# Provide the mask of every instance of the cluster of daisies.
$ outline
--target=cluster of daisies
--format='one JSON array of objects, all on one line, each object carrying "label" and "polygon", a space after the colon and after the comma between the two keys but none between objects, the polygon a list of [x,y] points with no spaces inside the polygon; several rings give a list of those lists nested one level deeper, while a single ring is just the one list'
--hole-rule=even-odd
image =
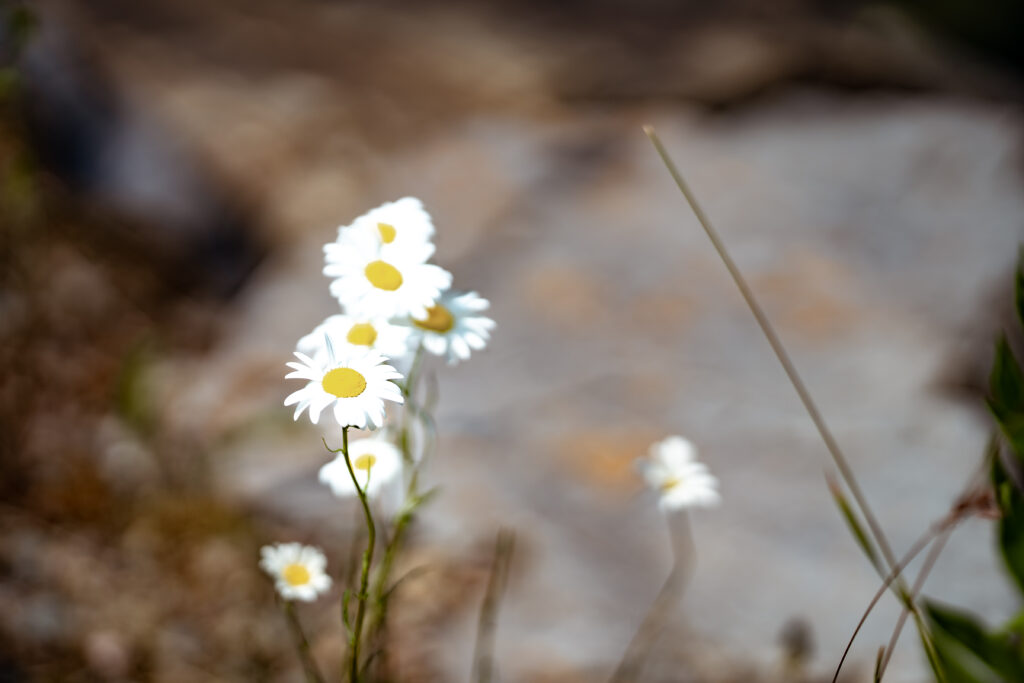
[{"label": "cluster of daisies", "polygon": [[[417,457],[403,442],[401,448],[391,414],[411,397],[413,380],[423,352],[445,357],[450,365],[470,358],[471,352],[485,348],[495,322],[481,314],[490,304],[475,293],[451,290],[452,274],[429,261],[435,250],[433,221],[418,199],[408,197],[379,206],[339,229],[337,239],[324,247],[324,274],[331,279],[329,290],[339,303],[341,312],[331,315],[298,341],[287,379],[304,380],[304,385],[285,399],[285,406],[295,406],[294,420],[305,411],[314,425],[327,412],[343,428],[378,430],[374,435],[348,443],[348,461],[342,454],[321,469],[319,479],[339,497],[357,496],[356,484],[369,499],[380,499],[404,478]],[[296,544],[280,544],[262,549],[261,567],[274,578],[280,595],[287,600],[311,600],[330,587],[324,556],[318,549]]]}]

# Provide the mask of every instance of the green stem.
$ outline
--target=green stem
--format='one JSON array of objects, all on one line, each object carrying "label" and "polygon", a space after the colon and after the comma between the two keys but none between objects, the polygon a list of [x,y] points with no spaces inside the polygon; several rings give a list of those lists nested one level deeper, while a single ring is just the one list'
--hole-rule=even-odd
[{"label": "green stem", "polygon": [[936,536],[944,532],[954,522],[956,518],[948,518],[935,525],[927,531],[912,545],[910,549],[884,579],[882,584],[872,598],[857,624],[845,648],[833,677],[833,683],[837,682],[842,668],[856,638],[871,612],[892,583],[918,554],[933,541]]},{"label": "green stem", "polygon": [[407,463],[414,462],[410,448],[410,416],[418,412],[415,403],[415,392],[422,361],[424,350],[422,339],[416,349],[406,381],[402,387],[404,400],[405,400],[402,417],[402,425],[400,435],[400,447],[404,458]]},{"label": "green stem", "polygon": [[[945,546],[954,528],[954,524],[950,524],[943,531],[936,541],[926,558],[911,590],[910,601],[914,600],[923,588],[924,583]],[[881,681],[892,655],[910,611],[907,607],[904,607],[894,629],[882,659],[877,669],[877,681]],[[933,661],[938,661],[937,653],[933,649],[929,654]],[[923,623],[918,622],[918,628],[924,628]],[[915,612],[915,620],[921,618]],[[928,646],[927,640],[924,646]]]},{"label": "green stem", "polygon": [[376,535],[376,529],[365,490],[360,487],[352,466],[348,453],[348,428],[344,428],[343,433],[343,445],[346,464],[362,505],[368,530],[367,548],[363,557],[360,579],[359,593],[357,597],[357,609],[352,638],[351,682],[357,683],[359,675],[359,652],[368,596],[368,586],[370,566],[374,550]]},{"label": "green stem", "polygon": [[310,647],[292,603],[286,600],[281,600],[282,608],[294,640],[297,651],[304,670],[307,683],[323,683],[323,679],[311,654]]},{"label": "green stem", "polygon": [[387,545],[378,573],[374,592],[379,608],[383,611],[385,606],[387,583],[398,548],[402,540],[404,532],[414,515],[415,505],[410,503],[414,500],[418,476],[418,472],[414,472],[410,481],[406,496],[406,503],[395,523],[395,527],[392,537]]},{"label": "green stem", "polygon": [[[369,594],[368,590],[370,567],[374,551],[376,536],[376,529],[365,489],[361,487],[357,479],[349,456],[348,441],[348,431],[350,427],[343,427],[343,444],[340,450],[345,460],[349,473],[363,509],[368,532],[367,547],[363,555],[359,590],[356,596],[357,600],[357,607],[355,620],[349,638],[350,653],[349,670],[349,679],[351,683],[357,683],[359,679],[359,657],[363,626]],[[337,453],[337,449],[330,449],[325,442],[325,446],[332,452]]]}]

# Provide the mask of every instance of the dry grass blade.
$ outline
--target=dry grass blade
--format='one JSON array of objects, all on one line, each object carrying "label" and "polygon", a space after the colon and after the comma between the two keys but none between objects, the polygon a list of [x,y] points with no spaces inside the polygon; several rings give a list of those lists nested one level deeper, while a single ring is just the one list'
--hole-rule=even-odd
[{"label": "dry grass blade", "polygon": [[490,683],[493,677],[494,669],[493,657],[494,635],[497,618],[497,612],[507,584],[510,564],[515,544],[515,533],[505,528],[498,532],[490,575],[480,613],[474,651],[473,679],[479,683]]}]

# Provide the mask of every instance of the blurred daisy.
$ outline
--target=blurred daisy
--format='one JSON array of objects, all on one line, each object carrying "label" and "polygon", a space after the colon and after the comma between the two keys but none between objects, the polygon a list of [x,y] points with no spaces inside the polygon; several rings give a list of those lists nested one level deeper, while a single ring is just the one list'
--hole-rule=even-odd
[{"label": "blurred daisy", "polygon": [[431,219],[420,200],[413,197],[406,197],[393,202],[386,203],[355,219],[351,225],[339,227],[338,241],[324,249],[329,253],[341,251],[352,242],[355,235],[359,233],[369,236],[378,247],[382,256],[390,256],[394,251],[415,252],[423,263],[432,255],[434,248],[430,242],[434,234],[434,227]]},{"label": "blurred daisy", "polygon": [[336,348],[340,348],[346,344],[374,351],[388,358],[400,359],[409,353],[408,340],[411,330],[406,326],[390,324],[386,318],[362,318],[341,314],[337,314],[328,317],[310,333],[300,339],[297,345],[297,350],[315,359],[325,359],[327,355],[325,339],[329,337]]},{"label": "blurred daisy", "polygon": [[374,429],[384,423],[384,399],[402,404],[403,398],[399,387],[390,380],[401,378],[401,374],[385,362],[385,358],[378,353],[349,347],[342,352],[336,351],[329,337],[325,337],[325,357],[318,360],[298,351],[294,354],[300,361],[286,364],[294,370],[285,377],[307,380],[307,385],[285,398],[284,405],[296,405],[294,420],[308,407],[311,421],[316,424],[322,411],[332,405],[334,416],[339,425]]},{"label": "blurred daisy", "polygon": [[468,359],[472,350],[480,350],[484,348],[495,325],[494,320],[478,314],[489,307],[489,302],[473,292],[465,293],[447,292],[426,310],[426,315],[412,317],[411,322],[414,328],[421,336],[424,348],[432,354],[447,357],[449,364]]},{"label": "blurred daisy", "polygon": [[[402,470],[402,458],[400,450],[391,442],[379,437],[371,437],[349,442],[349,456],[353,471],[361,489],[365,491],[370,498],[375,498],[395,483],[400,481]],[[319,480],[330,487],[335,496],[343,498],[357,495],[343,455],[339,454],[334,460],[320,468]]]},{"label": "blurred daisy", "polygon": [[694,507],[705,507],[717,504],[720,499],[717,489],[717,479],[709,473],[706,466],[696,460],[696,450],[692,443],[680,436],[671,436],[650,446],[648,458],[640,461],[640,465],[643,476],[649,486],[660,493],[659,506],[664,510]]},{"label": "blurred daisy", "polygon": [[331,579],[326,573],[326,559],[323,553],[317,548],[296,543],[288,543],[262,547],[259,566],[274,579],[276,590],[286,600],[312,601],[330,589],[332,583]]},{"label": "blurred daisy", "polygon": [[373,236],[364,231],[346,233],[346,240],[325,245],[326,264],[322,273],[334,279],[330,286],[331,294],[337,298],[350,314],[381,317],[426,316],[426,310],[451,284],[451,274],[438,266],[424,263],[433,251],[433,244],[413,245],[383,253]]}]

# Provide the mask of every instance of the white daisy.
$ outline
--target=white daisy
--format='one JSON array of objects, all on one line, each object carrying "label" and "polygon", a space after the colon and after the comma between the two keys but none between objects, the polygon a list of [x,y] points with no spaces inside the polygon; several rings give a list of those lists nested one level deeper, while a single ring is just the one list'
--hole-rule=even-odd
[{"label": "white daisy", "polygon": [[[350,441],[349,446],[349,457],[353,471],[360,486],[370,498],[375,498],[394,484],[400,481],[402,470],[402,456],[400,450],[389,441],[378,437],[372,437]],[[319,480],[330,487],[335,496],[342,498],[356,496],[356,491],[343,454],[339,454],[334,460],[320,468]]]},{"label": "white daisy", "polygon": [[432,244],[412,245],[383,253],[372,235],[362,231],[346,233],[345,240],[326,245],[324,275],[335,278],[330,285],[331,292],[351,314],[385,317],[399,317],[409,315],[424,317],[427,309],[451,283],[451,274],[438,266],[424,263],[433,251]]},{"label": "white daisy", "polygon": [[484,348],[495,325],[494,320],[478,314],[489,307],[489,302],[473,292],[465,293],[447,292],[428,308],[425,315],[417,316],[410,319],[414,328],[421,336],[424,348],[431,353],[440,356],[446,356],[450,365],[469,358],[471,350],[480,350]]},{"label": "white daisy", "polygon": [[327,353],[325,337],[329,337],[337,349],[351,344],[364,350],[372,350],[388,358],[397,359],[402,358],[409,353],[408,340],[411,330],[405,326],[392,324],[385,318],[358,317],[341,314],[337,314],[328,317],[310,333],[300,339],[297,345],[297,350],[315,359],[325,359]]},{"label": "white daisy", "polygon": [[308,380],[305,387],[289,395],[283,403],[287,406],[296,404],[294,420],[308,407],[311,422],[316,424],[322,411],[333,404],[333,414],[339,425],[375,429],[384,423],[384,399],[402,404],[403,398],[400,389],[392,380],[401,378],[401,374],[385,362],[385,358],[374,351],[361,351],[352,346],[339,353],[333,346],[329,337],[325,337],[326,353],[324,358],[316,360],[301,352],[294,352],[299,361],[286,364],[294,370],[285,377]]},{"label": "white daisy", "polygon": [[671,436],[652,445],[649,450],[649,458],[639,461],[643,476],[649,486],[660,493],[659,506],[664,510],[701,506],[705,507],[717,504],[720,499],[717,489],[717,479],[709,473],[706,466],[696,460],[696,450],[692,443],[680,436]]},{"label": "white daisy", "polygon": [[[390,256],[392,252],[414,250],[423,257],[421,262],[425,262],[433,252],[433,247],[430,242],[434,234],[434,228],[431,218],[424,208],[420,200],[413,197],[406,197],[393,202],[386,203],[355,219],[351,225],[339,227],[338,241],[333,245],[329,245],[325,250],[333,251],[348,244],[355,233],[363,233],[371,237],[378,246],[382,256]],[[423,249],[424,245],[429,245],[430,249]]]},{"label": "white daisy", "polygon": [[259,566],[274,579],[276,590],[286,600],[312,601],[330,589],[332,583],[331,579],[326,573],[326,559],[323,553],[317,548],[296,543],[286,543],[262,547]]}]

